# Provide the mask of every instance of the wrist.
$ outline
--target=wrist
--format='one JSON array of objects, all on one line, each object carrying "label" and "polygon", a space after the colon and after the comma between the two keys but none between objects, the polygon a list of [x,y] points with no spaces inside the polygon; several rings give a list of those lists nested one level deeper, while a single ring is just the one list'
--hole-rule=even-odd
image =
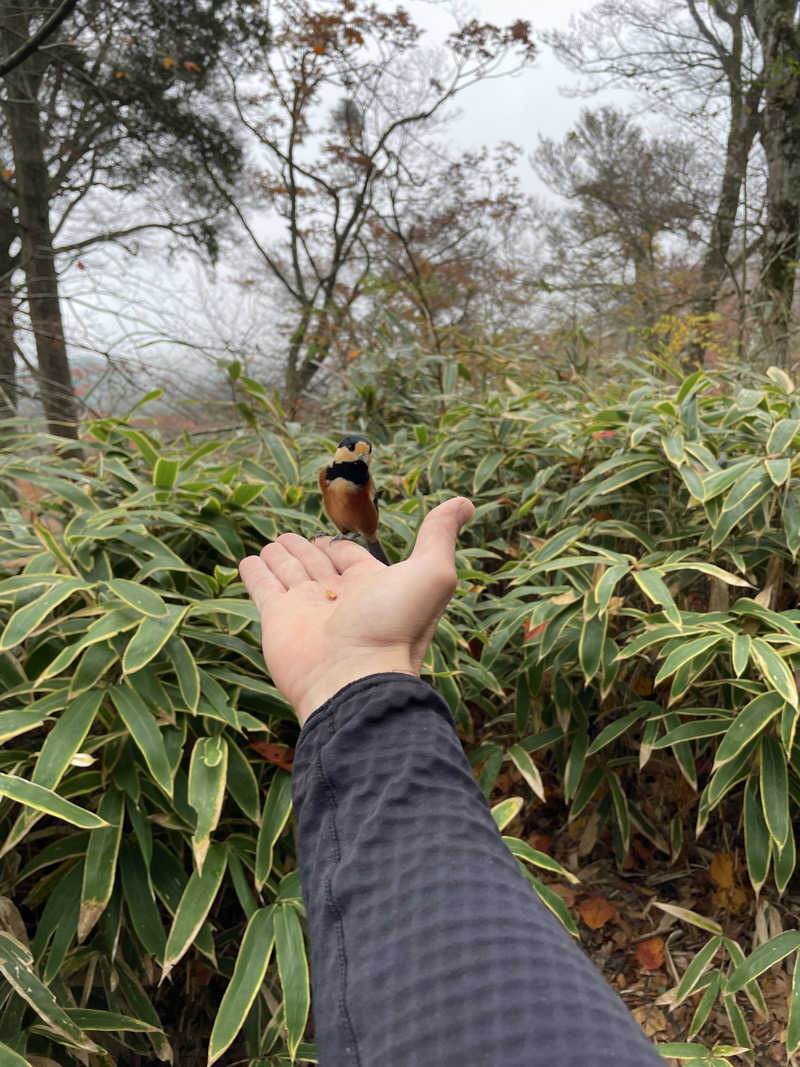
[{"label": "wrist", "polygon": [[414,669],[407,654],[398,652],[375,655],[364,655],[353,660],[339,662],[327,669],[317,678],[312,679],[297,702],[292,702],[301,725],[304,725],[311,714],[333,697],[339,690],[351,683],[368,676],[381,673],[400,673],[418,677],[419,672]]}]

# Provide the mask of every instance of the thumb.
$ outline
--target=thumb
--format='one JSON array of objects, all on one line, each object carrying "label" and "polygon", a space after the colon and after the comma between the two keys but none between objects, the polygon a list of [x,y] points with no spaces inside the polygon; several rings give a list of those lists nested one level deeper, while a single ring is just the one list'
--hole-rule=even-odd
[{"label": "thumb", "polygon": [[475,511],[474,505],[465,497],[456,497],[444,502],[433,509],[426,515],[420,527],[412,554],[412,558],[426,557],[430,562],[436,562],[449,567],[453,566],[456,538],[462,526],[471,519]]}]

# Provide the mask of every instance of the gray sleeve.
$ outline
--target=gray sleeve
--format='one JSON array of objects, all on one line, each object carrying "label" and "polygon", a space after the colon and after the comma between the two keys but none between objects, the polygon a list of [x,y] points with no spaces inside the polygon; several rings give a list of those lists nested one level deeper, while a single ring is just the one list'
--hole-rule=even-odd
[{"label": "gray sleeve", "polygon": [[660,1067],[664,1064],[612,988],[533,892],[501,838],[463,752],[446,702],[427,684],[408,675],[380,673],[348,685],[312,715],[303,728],[296,751],[292,784],[298,828],[299,867],[310,932],[313,1018],[322,1067]]}]

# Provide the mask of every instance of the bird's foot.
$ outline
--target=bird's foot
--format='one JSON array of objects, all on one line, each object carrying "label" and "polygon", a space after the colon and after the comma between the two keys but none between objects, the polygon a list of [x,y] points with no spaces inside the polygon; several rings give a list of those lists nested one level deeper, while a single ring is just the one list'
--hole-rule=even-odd
[{"label": "bird's foot", "polygon": [[352,540],[351,535],[339,532],[333,536],[330,531],[325,529],[320,529],[311,540],[316,540],[323,537],[330,537],[332,541],[347,540]]}]

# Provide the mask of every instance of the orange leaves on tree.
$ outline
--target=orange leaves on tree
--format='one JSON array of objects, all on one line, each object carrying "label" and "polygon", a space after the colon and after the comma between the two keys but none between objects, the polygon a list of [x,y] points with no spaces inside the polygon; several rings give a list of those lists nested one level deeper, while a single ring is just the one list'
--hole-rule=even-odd
[{"label": "orange leaves on tree", "polygon": [[13,175],[13,171],[9,169],[4,169],[2,172],[2,176],[5,181],[9,181]]},{"label": "orange leaves on tree", "polygon": [[194,61],[190,60],[185,60],[183,63],[183,68],[188,72],[201,73],[201,69],[199,65]]},{"label": "orange leaves on tree", "polygon": [[169,56],[165,56],[161,58],[161,63],[164,69],[168,70],[175,65],[176,62],[175,59]]},{"label": "orange leaves on tree", "polygon": [[602,928],[607,923],[616,917],[617,913],[616,907],[608,901],[605,897],[597,895],[586,898],[579,903],[579,912],[584,922],[590,929],[595,930]]},{"label": "orange leaves on tree", "polygon": [[665,959],[665,947],[663,938],[659,937],[653,937],[639,943],[636,952],[636,958],[638,963],[645,969],[654,970],[660,969],[664,965]]}]

